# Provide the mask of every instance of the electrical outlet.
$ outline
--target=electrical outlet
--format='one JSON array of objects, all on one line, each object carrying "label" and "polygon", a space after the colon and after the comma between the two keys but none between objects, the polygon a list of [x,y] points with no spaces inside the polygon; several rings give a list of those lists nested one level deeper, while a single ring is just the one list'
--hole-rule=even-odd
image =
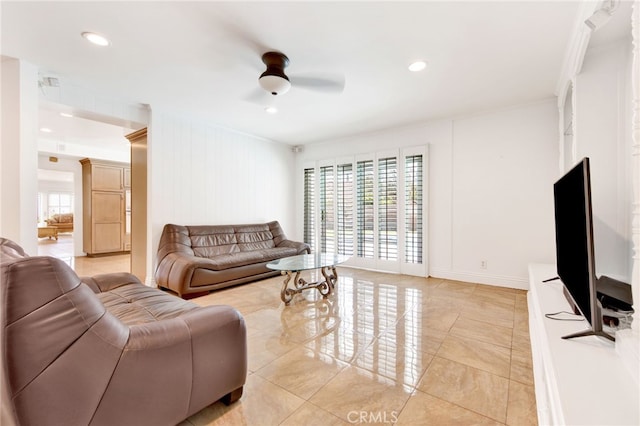
[{"label": "electrical outlet", "polygon": [[480,265],[481,269],[487,269],[487,262],[486,260],[482,260]]}]

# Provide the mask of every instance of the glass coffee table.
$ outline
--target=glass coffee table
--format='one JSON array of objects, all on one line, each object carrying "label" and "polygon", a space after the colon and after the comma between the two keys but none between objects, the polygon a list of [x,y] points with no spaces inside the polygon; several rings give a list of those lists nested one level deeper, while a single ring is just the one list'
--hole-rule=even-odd
[{"label": "glass coffee table", "polygon": [[[281,292],[281,300],[288,306],[294,295],[311,288],[316,288],[322,295],[325,298],[330,295],[338,278],[335,266],[349,259],[349,256],[336,254],[317,253],[319,254],[306,254],[288,257],[272,261],[266,265],[267,268],[281,271],[281,275],[286,275]],[[308,282],[299,276],[302,271],[313,269],[319,269],[324,279],[314,282]],[[293,288],[288,287],[294,273]]]}]

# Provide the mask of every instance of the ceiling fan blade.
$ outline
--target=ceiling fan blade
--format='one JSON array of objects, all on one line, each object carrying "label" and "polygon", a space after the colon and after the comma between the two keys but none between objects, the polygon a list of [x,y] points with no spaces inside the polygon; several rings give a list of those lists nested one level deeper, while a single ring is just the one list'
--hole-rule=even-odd
[{"label": "ceiling fan blade", "polygon": [[218,7],[218,3],[210,2],[194,2],[193,6],[181,8],[177,6],[176,11],[182,15],[176,18],[186,19],[194,25],[205,34],[208,34],[208,44],[219,53],[233,58],[233,62],[245,65],[257,70],[263,67],[260,57],[268,48],[259,41],[256,33],[250,27],[239,22],[225,7]]},{"label": "ceiling fan blade", "polygon": [[237,23],[226,20],[220,20],[218,24],[225,32],[230,39],[235,40],[247,47],[259,58],[268,48],[263,44],[258,41],[256,35],[252,33],[250,29],[238,25]]},{"label": "ceiling fan blade", "polygon": [[256,104],[266,106],[273,102],[274,96],[268,93],[263,89],[259,87],[256,87],[249,93],[244,98],[245,101]]},{"label": "ceiling fan blade", "polygon": [[292,86],[310,90],[328,93],[340,93],[344,92],[345,80],[344,76],[336,75],[329,75],[320,77],[318,76],[302,76],[289,76]]}]

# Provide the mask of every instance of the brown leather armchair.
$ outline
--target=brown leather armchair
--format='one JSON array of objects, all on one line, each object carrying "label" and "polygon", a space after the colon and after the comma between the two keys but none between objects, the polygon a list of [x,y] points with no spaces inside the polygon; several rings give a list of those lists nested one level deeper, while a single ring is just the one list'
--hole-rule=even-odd
[{"label": "brown leather armchair", "polygon": [[134,276],[126,273],[100,275],[81,280],[70,267],[61,260],[49,257],[25,257],[19,245],[0,239],[0,329],[2,333],[2,386],[3,420],[26,425],[174,425],[219,399],[229,404],[240,397],[246,377],[246,330],[243,318],[234,308],[227,306],[201,307],[140,283]]}]

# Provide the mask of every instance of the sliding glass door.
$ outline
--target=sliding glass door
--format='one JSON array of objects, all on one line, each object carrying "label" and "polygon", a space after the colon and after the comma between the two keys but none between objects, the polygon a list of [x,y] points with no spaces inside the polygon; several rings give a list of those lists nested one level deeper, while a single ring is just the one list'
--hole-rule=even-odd
[{"label": "sliding glass door", "polygon": [[[304,236],[315,252],[338,253],[352,256],[348,264],[359,267],[424,276],[427,271],[425,263],[426,255],[426,227],[424,222],[426,206],[424,197],[426,160],[426,146],[401,150],[381,152],[345,159],[326,161],[304,168]],[[316,217],[319,222],[316,228]]]}]

